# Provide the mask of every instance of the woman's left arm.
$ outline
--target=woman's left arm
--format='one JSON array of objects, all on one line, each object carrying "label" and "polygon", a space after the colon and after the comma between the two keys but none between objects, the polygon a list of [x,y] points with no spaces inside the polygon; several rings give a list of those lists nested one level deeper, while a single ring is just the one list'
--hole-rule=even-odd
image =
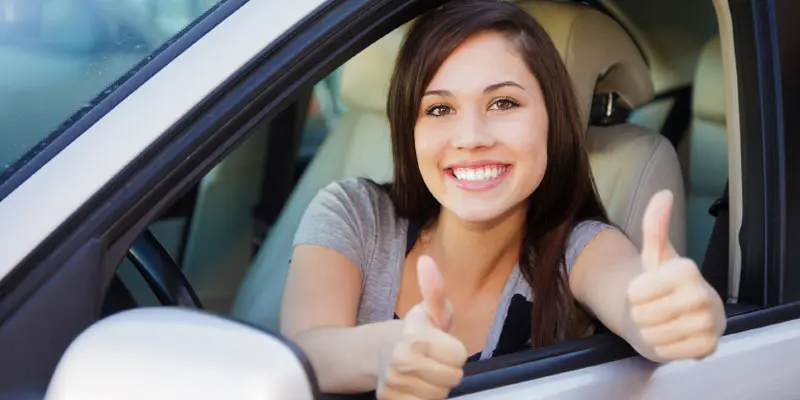
[{"label": "woman's left arm", "polygon": [[643,219],[644,245],[641,254],[625,235],[614,229],[603,230],[590,240],[575,262],[569,277],[570,288],[575,298],[613,332],[627,341],[643,356],[653,361],[662,362],[686,358],[704,358],[716,350],[718,340],[726,328],[726,320],[722,301],[716,292],[705,280],[694,262],[677,254],[668,239],[669,223],[672,201],[672,194],[665,191],[656,194],[651,200]]}]

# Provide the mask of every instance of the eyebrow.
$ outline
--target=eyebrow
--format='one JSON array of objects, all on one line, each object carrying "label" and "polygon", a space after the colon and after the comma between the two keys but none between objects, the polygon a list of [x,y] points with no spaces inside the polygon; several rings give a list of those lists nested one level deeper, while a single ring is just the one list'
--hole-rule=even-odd
[{"label": "eyebrow", "polygon": [[[494,84],[493,84],[486,87],[483,92],[485,94],[498,90],[504,87],[516,87],[520,89],[525,90],[522,86],[512,81],[506,81]],[[450,91],[446,90],[431,90],[433,91],[428,91],[423,94],[423,98],[425,96],[437,95],[445,97],[453,97],[453,95]]]}]

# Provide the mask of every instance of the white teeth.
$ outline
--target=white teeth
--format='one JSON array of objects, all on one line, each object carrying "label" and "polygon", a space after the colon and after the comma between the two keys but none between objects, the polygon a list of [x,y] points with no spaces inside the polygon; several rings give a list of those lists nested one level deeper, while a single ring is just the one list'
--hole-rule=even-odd
[{"label": "white teeth", "polygon": [[490,167],[476,168],[456,168],[452,170],[457,179],[468,181],[477,181],[495,179],[506,171],[506,166],[494,166]]}]

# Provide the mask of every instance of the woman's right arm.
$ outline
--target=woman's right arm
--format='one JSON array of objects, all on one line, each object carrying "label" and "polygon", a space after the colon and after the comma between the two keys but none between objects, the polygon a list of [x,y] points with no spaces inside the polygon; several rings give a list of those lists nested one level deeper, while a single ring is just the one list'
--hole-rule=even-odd
[{"label": "woman's right arm", "polygon": [[283,298],[280,322],[282,334],[295,342],[307,355],[315,371],[322,391],[330,393],[357,393],[375,390],[379,377],[394,346],[400,340],[404,321],[397,320],[368,324],[356,327],[356,319],[361,291],[361,281],[360,270],[349,258],[334,250],[316,245],[297,245],[294,250]]},{"label": "woman's right arm", "polygon": [[[377,229],[375,207],[381,207],[363,187],[355,186],[353,182],[331,184],[319,193],[306,210],[295,236],[293,255],[283,297],[280,322],[282,334],[297,343],[309,359],[316,373],[321,390],[327,393],[358,393],[376,390],[378,399],[418,398],[423,399],[444,399],[452,387],[461,382],[463,364],[468,356],[463,344],[447,332],[451,311],[445,304],[443,282],[434,261],[420,257],[418,272],[421,287],[427,283],[421,293],[431,301],[414,306],[402,320],[392,320],[356,326],[362,287],[362,267],[370,264],[363,258],[373,250],[369,239],[374,237]],[[442,326],[435,326],[434,321],[442,321]]]}]

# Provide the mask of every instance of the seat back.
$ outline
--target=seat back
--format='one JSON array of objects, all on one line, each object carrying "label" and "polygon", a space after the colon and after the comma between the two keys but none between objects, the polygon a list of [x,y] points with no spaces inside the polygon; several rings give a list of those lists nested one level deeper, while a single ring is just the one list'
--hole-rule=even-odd
[{"label": "seat back", "polygon": [[722,195],[728,176],[727,138],[723,68],[720,39],[716,37],[708,41],[699,56],[694,82],[692,105],[692,118],[689,130],[679,145],[679,150],[684,161],[684,178],[687,183],[687,215],[688,255],[700,264],[703,260],[715,218],[709,214],[709,209],[713,202]]},{"label": "seat back", "polygon": [[404,34],[403,28],[390,33],[348,61],[342,69],[341,84],[341,95],[346,108],[299,180],[275,223],[266,236],[266,240],[254,261],[243,282],[231,311],[234,316],[270,329],[277,329],[280,305],[291,255],[294,235],[304,212],[317,192],[333,181],[351,177],[366,177],[381,182],[391,181],[393,175],[392,152],[386,108],[389,81]]},{"label": "seat back", "polygon": [[[366,176],[381,181],[389,181],[392,175],[392,160],[389,127],[385,112],[389,81],[404,30],[397,30],[377,42],[344,65],[341,94],[349,108],[331,135],[325,142],[304,174],[248,274],[233,310],[234,316],[277,330],[280,303],[292,249],[292,239],[304,211],[316,192],[332,181],[357,176]],[[654,93],[646,65],[628,36],[613,20],[587,6],[536,1],[520,2],[521,7],[534,15],[553,38],[566,65],[574,81],[584,121],[588,121],[592,97],[596,93],[617,93],[620,106],[634,108],[649,101]],[[676,155],[668,141],[656,133],[634,126],[625,125],[606,128],[591,128],[588,132],[589,157],[600,195],[609,212],[610,218],[630,235],[638,246],[641,242],[641,216],[647,201],[660,188],[670,188],[675,194],[672,231],[674,244],[683,251],[683,188]],[[670,177],[658,183],[655,178]]]},{"label": "seat back", "polygon": [[[550,35],[570,74],[581,109],[584,124],[589,124],[589,113],[594,98],[602,98],[612,94],[618,97],[612,106],[633,110],[652,100],[654,91],[650,72],[638,48],[621,26],[608,16],[590,7],[581,4],[539,0],[518,2],[520,6],[534,16]],[[609,126],[588,126],[586,134],[586,146],[597,189],[611,221],[621,227],[640,249],[642,242],[642,219],[649,200],[657,191],[671,189],[674,199],[670,229],[670,238],[675,248],[683,255],[685,251],[685,196],[680,166],[675,149],[667,139],[658,133],[634,124],[625,123]]]}]

